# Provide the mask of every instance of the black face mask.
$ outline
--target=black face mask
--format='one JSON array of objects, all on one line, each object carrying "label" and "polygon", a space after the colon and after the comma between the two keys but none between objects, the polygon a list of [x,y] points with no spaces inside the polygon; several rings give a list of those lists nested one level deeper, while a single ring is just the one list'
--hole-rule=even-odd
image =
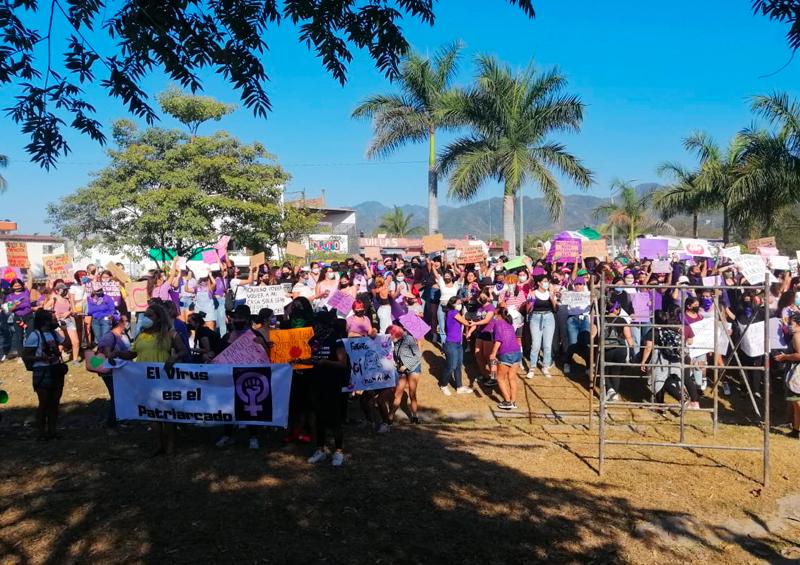
[{"label": "black face mask", "polygon": [[96,298],[103,298],[104,296],[104,292],[100,291],[102,292],[96,292],[95,295]]}]

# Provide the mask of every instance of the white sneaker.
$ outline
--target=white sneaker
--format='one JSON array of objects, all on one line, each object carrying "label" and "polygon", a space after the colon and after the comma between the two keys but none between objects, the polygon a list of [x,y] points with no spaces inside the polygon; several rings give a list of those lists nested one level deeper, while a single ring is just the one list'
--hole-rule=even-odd
[{"label": "white sneaker", "polygon": [[324,449],[317,449],[317,451],[308,459],[308,463],[313,464],[319,463],[327,459],[327,455]]},{"label": "white sneaker", "polygon": [[452,394],[450,391],[449,387],[445,386],[441,387],[440,388],[440,389],[445,396],[451,396]]},{"label": "white sneaker", "polygon": [[257,437],[253,437],[249,439],[249,449],[254,450],[258,450],[260,447],[259,441]]},{"label": "white sneaker", "polygon": [[551,366],[546,366],[541,369],[541,370],[544,376],[548,378],[551,378],[552,376],[550,372]]},{"label": "white sneaker", "polygon": [[344,457],[343,452],[339,451],[337,451],[333,454],[332,459],[332,466],[342,466],[344,462]]},{"label": "white sneaker", "polygon": [[456,391],[457,394],[471,394],[474,392],[471,388],[464,386],[460,386]]},{"label": "white sneaker", "polygon": [[0,362],[5,362],[7,359],[7,355],[4,355],[0,356]]},{"label": "white sneaker", "polygon": [[609,388],[606,392],[606,401],[612,401],[614,400],[616,396],[616,392],[613,388]]},{"label": "white sneaker", "polygon": [[233,442],[232,438],[230,436],[224,435],[215,443],[216,447],[221,448],[226,447],[232,444]]},{"label": "white sneaker", "polygon": [[526,375],[526,379],[533,379],[535,375],[533,370],[532,369],[528,371]]},{"label": "white sneaker", "polygon": [[376,432],[380,434],[384,434],[389,433],[391,428],[388,424],[384,423],[381,423],[378,427],[376,431]]}]

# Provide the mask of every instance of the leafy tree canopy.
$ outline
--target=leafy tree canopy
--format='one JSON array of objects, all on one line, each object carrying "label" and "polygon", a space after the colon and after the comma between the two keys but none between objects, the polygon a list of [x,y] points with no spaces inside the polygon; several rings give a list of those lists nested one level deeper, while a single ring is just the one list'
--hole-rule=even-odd
[{"label": "leafy tree canopy", "polygon": [[[152,0],[122,0],[114,4],[101,0],[54,0],[40,3],[35,0],[11,0],[0,3],[0,85],[11,85],[20,92],[15,104],[6,111],[31,139],[26,148],[34,161],[48,168],[56,164],[58,157],[70,151],[62,130],[68,125],[102,143],[107,140],[99,122],[92,117],[96,109],[86,99],[81,85],[98,82],[110,97],[123,101],[129,112],[151,124],[158,118],[142,85],[149,72],[161,71],[184,88],[197,92],[203,85],[198,73],[205,68],[223,76],[239,93],[243,104],[258,116],[265,116],[271,107],[265,86],[268,79],[262,60],[268,48],[267,32],[286,22],[298,28],[300,40],[321,59],[324,68],[344,84],[354,48],[366,50],[380,70],[393,79],[398,75],[398,62],[409,47],[400,23],[405,16],[433,25],[435,0],[246,0],[165,2]],[[530,17],[534,15],[532,0],[506,0]],[[107,45],[109,37],[114,47],[99,52],[93,45]]]},{"label": "leafy tree canopy", "polygon": [[393,237],[406,237],[424,234],[424,229],[420,226],[412,226],[413,220],[413,213],[406,214],[398,206],[394,206],[393,210],[383,215],[377,231]]},{"label": "leafy tree canopy", "polygon": [[257,250],[267,250],[272,243],[280,244],[310,230],[316,225],[318,218],[306,210],[281,206],[281,187],[290,177],[274,160],[261,144],[245,144],[224,132],[189,139],[188,135],[180,131],[151,128],[140,131],[131,123],[123,120],[114,123],[114,135],[118,148],[108,151],[112,163],[96,174],[91,183],[48,207],[48,220],[62,236],[76,242],[82,248],[99,247],[116,253],[129,246],[146,253],[149,248],[174,249],[183,256],[217,241],[220,234],[229,234],[238,245]]},{"label": "leafy tree canopy", "polygon": [[219,121],[224,116],[231,113],[235,110],[235,105],[222,103],[211,97],[186,94],[176,87],[172,86],[158,96],[158,101],[163,111],[175,118],[187,127],[194,137],[197,133],[197,130],[201,124],[209,120]]}]

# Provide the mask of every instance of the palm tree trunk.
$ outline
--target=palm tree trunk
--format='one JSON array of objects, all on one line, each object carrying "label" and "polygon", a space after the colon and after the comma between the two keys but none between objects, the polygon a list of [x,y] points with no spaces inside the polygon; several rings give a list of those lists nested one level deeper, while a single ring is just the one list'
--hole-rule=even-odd
[{"label": "palm tree trunk", "polygon": [[729,242],[730,233],[729,216],[728,207],[727,203],[723,203],[723,243],[727,245]]},{"label": "palm tree trunk", "polygon": [[693,232],[693,238],[697,239],[698,237],[698,214],[694,213],[696,214],[693,214],[693,229],[692,234]]},{"label": "palm tree trunk", "polygon": [[509,253],[512,254],[515,252],[516,245],[514,219],[514,208],[515,210],[514,194],[507,190],[506,189],[503,199],[503,239],[507,241],[509,245]]},{"label": "palm tree trunk", "polygon": [[428,233],[433,234],[439,231],[438,194],[438,177],[436,169],[435,129],[430,127],[429,134],[429,153],[428,176],[428,206],[429,224]]}]

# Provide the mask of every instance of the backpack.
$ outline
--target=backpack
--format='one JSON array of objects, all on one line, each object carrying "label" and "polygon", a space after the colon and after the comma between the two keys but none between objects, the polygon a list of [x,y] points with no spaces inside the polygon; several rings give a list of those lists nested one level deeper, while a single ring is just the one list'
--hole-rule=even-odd
[{"label": "backpack", "polygon": [[659,350],[664,359],[671,362],[679,362],[680,360],[681,338],[679,333],[671,329],[663,329],[655,328],[655,342],[656,346],[665,348]]}]

